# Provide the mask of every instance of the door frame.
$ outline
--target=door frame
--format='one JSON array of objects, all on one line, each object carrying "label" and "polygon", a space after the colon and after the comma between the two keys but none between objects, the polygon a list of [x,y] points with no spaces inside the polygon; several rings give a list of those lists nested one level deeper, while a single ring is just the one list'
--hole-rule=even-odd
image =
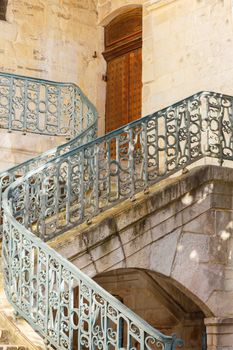
[{"label": "door frame", "polygon": [[[107,63],[107,74],[108,74],[108,67],[109,62],[116,58],[138,49],[142,48],[142,7],[138,7],[134,8],[128,8],[123,12],[114,17],[105,27],[105,51],[102,53]],[[130,31],[124,35],[120,36],[114,35],[111,36],[111,31],[116,31],[117,26],[121,26],[123,22],[127,23],[127,20],[131,21],[135,20],[135,30],[131,32]],[[106,87],[105,118],[105,131],[106,133],[107,115],[106,113],[107,109],[107,92],[108,86]],[[108,75],[106,77],[106,81],[108,85]],[[141,92],[142,94],[142,87]],[[141,63],[142,66],[142,60]]]}]

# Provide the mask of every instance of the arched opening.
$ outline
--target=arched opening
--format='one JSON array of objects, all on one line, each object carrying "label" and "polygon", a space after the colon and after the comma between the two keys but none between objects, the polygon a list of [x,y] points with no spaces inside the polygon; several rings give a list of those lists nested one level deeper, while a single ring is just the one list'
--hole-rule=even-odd
[{"label": "arched opening", "polygon": [[[174,333],[184,340],[185,344],[184,348],[191,350],[206,350],[205,340],[206,334],[204,322],[205,312],[185,293],[179,289],[172,283],[170,279],[151,271],[135,269],[120,269],[100,274],[95,277],[95,281],[105,289],[124,303],[128,307],[154,327],[165,334],[170,335]],[[122,322],[122,347],[124,347],[124,325]]]},{"label": "arched opening", "polygon": [[106,95],[106,104],[105,131],[109,132],[125,124],[141,117],[141,113],[142,77],[142,8],[138,7],[133,9],[128,9],[110,21],[105,27],[105,50],[103,54],[107,62],[107,73],[106,80],[107,84]]},{"label": "arched opening", "polygon": [[6,12],[7,8],[8,0],[0,0],[0,20],[6,20]]}]

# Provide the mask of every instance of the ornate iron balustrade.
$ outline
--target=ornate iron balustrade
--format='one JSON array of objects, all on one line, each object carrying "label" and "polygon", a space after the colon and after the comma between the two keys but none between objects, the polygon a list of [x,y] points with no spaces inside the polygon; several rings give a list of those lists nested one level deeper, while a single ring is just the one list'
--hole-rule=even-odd
[{"label": "ornate iron balustrade", "polygon": [[[109,151],[102,153],[104,138],[97,139],[97,143],[87,142],[95,138],[97,116],[94,108],[82,94],[78,87],[70,84],[59,84],[16,76],[1,74],[0,79],[0,119],[2,127],[12,130],[53,135],[57,134],[75,138],[72,141],[8,171],[1,175],[2,189],[8,188],[4,196],[4,229],[3,252],[5,284],[6,293],[15,310],[29,322],[44,338],[50,349],[72,349],[74,342],[78,339],[78,349],[117,349],[125,347],[129,349],[156,349],[173,350],[183,343],[175,337],[166,336],[151,327],[80,271],[54,251],[32,233],[41,231],[44,240],[88,218],[86,210],[92,206],[93,192],[98,196],[102,193],[100,209],[88,211],[88,217],[109,206],[104,202],[107,189],[106,176],[113,176],[110,172],[105,175],[105,154],[109,162],[113,155],[119,157],[119,152],[126,154],[133,151],[124,142],[126,129],[117,132],[119,139],[106,142]],[[122,342],[122,323],[126,324],[127,344]],[[100,174],[100,188],[93,174]],[[74,288],[78,288],[78,301],[74,297]],[[117,145],[121,148],[115,153],[113,147]],[[68,187],[66,182],[68,178],[72,180]],[[138,152],[141,147],[139,142],[136,146]],[[78,147],[83,144],[87,145],[85,149]],[[117,184],[115,180],[112,185],[117,189]],[[64,96],[61,90],[66,85]],[[58,231],[53,230],[54,223]],[[142,157],[137,157],[140,164]],[[52,171],[51,164],[56,165]],[[7,122],[7,114],[11,115]],[[94,158],[98,153],[98,161]],[[122,161],[127,163],[127,157]],[[64,163],[58,163],[62,158]],[[128,198],[126,192],[123,198]],[[15,181],[18,176],[22,177]],[[97,167],[100,172],[96,172]]]},{"label": "ornate iron balustrade", "polygon": [[[4,245],[3,249],[5,272],[5,288],[7,296],[17,312],[31,324],[43,337],[49,349],[73,350],[74,342],[78,341],[78,349],[121,349],[176,350],[183,342],[174,336],[166,336],[153,328],[103,289],[74,266],[25,229],[22,231],[21,225],[15,221],[11,222],[6,219],[4,226]],[[124,343],[122,337],[122,324],[125,324],[126,339]],[[78,296],[78,301],[74,297],[74,287]],[[6,212],[6,217],[11,216],[11,213]]]},{"label": "ornate iron balustrade", "polygon": [[[71,349],[74,339],[79,339],[79,349],[117,349],[121,348],[132,349],[175,349],[182,343],[174,337],[166,337],[148,325],[76,268],[46,245],[40,239],[46,240],[84,221],[89,220],[100,212],[125,199],[132,197],[138,192],[148,188],[152,184],[195,162],[204,157],[219,158],[221,165],[224,160],[232,160],[233,155],[232,138],[233,134],[232,97],[214,93],[199,93],[159,112],[141,119],[91,142],[84,144],[54,158],[37,169],[31,171],[9,186],[4,195],[4,231],[3,252],[6,292],[9,300],[15,308],[46,340],[50,348]],[[122,320],[125,324],[127,337],[126,344],[122,344],[121,329]],[[74,287],[78,288],[78,301],[74,297]]]},{"label": "ornate iron balustrade", "polygon": [[48,135],[66,136],[68,138],[73,138],[88,128],[96,120],[97,116],[95,108],[76,85],[71,83],[60,83],[10,74],[4,73],[0,73],[0,127],[8,130],[9,132],[14,131],[21,131],[24,133],[34,133]]},{"label": "ornate iron balustrade", "polygon": [[[4,74],[0,76],[0,119],[2,128],[26,132],[36,132],[49,135],[60,134],[75,138],[72,141],[14,168],[0,175],[3,190],[8,188],[4,195],[4,224],[3,257],[5,288],[8,299],[18,313],[28,321],[44,338],[50,349],[72,349],[74,342],[78,340],[78,349],[153,349],[174,350],[183,343],[175,337],[165,336],[145,322],[43,242],[40,238],[45,240],[89,218],[119,201],[127,198],[156,180],[143,171],[146,169],[145,155],[150,154],[150,164],[155,167],[152,149],[157,116],[150,116],[114,132],[93,142],[87,142],[95,138],[97,117],[95,109],[76,86],[67,84],[64,98],[58,87],[64,85],[39,80]],[[134,177],[134,172],[138,172],[141,167],[143,181]],[[78,301],[74,296],[74,288],[78,289]],[[126,334],[124,342],[122,336],[122,323]],[[133,184],[129,184],[131,175],[134,180]],[[145,146],[149,140],[149,153]],[[7,122],[7,114],[11,116]],[[66,108],[61,107],[66,102]],[[44,108],[40,106],[41,101]]]},{"label": "ornate iron balustrade", "polygon": [[65,153],[79,145],[83,144],[96,138],[97,126],[97,112],[95,108],[81,91],[79,87],[74,84],[66,83],[57,83],[44,80],[3,73],[0,73],[0,128],[8,129],[8,132],[16,131],[20,131],[24,134],[31,133],[35,133],[50,136],[65,136],[70,141],[46,152],[39,156],[27,161],[4,172],[0,173],[0,224],[3,220],[2,205],[2,195],[5,189],[14,181],[18,178],[25,175],[33,169],[36,169],[50,160]]},{"label": "ornate iron balustrade", "polygon": [[232,98],[214,93],[199,93],[168,108],[129,124],[117,130],[56,157],[39,168],[27,174],[23,180],[19,181],[17,186],[11,187],[12,211],[14,218],[36,235],[45,241],[93,217],[102,211],[128,198],[133,198],[137,192],[147,189],[151,185],[181,169],[206,156],[218,158],[222,161],[232,158]]}]

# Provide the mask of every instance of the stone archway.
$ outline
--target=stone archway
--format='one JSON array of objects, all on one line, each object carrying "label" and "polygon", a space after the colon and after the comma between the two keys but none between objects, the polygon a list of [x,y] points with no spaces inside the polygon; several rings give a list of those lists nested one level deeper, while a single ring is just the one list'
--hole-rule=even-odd
[{"label": "stone archway", "polygon": [[141,8],[145,2],[145,0],[132,1],[130,0],[126,2],[125,0],[121,0],[117,1],[109,1],[103,4],[98,3],[98,21],[100,26],[105,26],[114,18],[129,10],[132,10],[137,8]]},{"label": "stone archway", "polygon": [[188,294],[183,292],[175,286],[171,279],[149,270],[135,269],[119,269],[99,274],[95,278],[96,282],[124,303],[128,307],[154,327],[158,329],[162,332],[168,335],[175,333],[184,340],[185,344],[184,349],[195,350],[205,349],[205,345],[206,332],[204,322],[204,317],[212,315],[207,309],[203,310],[192,300]]},{"label": "stone archway", "polygon": [[207,328],[209,350],[215,350],[232,349],[233,339],[233,320],[232,316],[233,300],[233,283],[232,255],[233,247],[232,224],[233,220],[232,199],[232,169],[209,166],[198,168],[181,177],[178,181],[174,180],[166,181],[161,185],[157,186],[146,196],[142,195],[137,201],[124,203],[102,215],[95,224],[71,235],[64,235],[62,245],[59,241],[53,244],[58,251],[64,255],[91,277],[121,269],[135,269],[145,271],[154,271],[157,276],[163,276],[163,280],[169,281],[169,286],[174,286],[174,291],[178,290],[196,305],[204,315]]}]

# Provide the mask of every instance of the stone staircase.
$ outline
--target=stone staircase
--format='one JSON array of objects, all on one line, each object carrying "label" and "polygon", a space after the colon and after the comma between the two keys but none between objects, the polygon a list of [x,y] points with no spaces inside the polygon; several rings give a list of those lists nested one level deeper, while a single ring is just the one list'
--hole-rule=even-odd
[{"label": "stone staircase", "polygon": [[[0,126],[9,132],[16,131],[41,135],[65,137],[71,141],[0,174],[1,185],[0,192],[0,218],[4,218],[2,230],[3,234],[3,259],[5,290],[8,301],[13,307],[45,341],[47,348],[63,350],[90,349],[157,349],[176,350],[184,343],[174,335],[170,336],[164,334],[150,325],[101,287],[92,279],[45,243],[72,229],[85,224],[90,225],[98,215],[127,200],[135,201],[136,195],[140,192],[146,195],[152,185],[182,170],[187,172],[187,167],[207,157],[218,158],[221,165],[225,161],[232,160],[228,142],[233,138],[233,131],[226,126],[231,125],[232,107],[232,97],[210,92],[202,92],[194,95],[162,110],[133,122],[102,137],[97,138],[97,113],[94,107],[77,86],[0,73],[0,105],[1,109]],[[122,338],[122,319],[127,325]],[[14,349],[8,344],[3,344],[3,348]],[[221,119],[221,123],[216,121],[216,115]],[[15,349],[27,349],[15,345]]]}]

